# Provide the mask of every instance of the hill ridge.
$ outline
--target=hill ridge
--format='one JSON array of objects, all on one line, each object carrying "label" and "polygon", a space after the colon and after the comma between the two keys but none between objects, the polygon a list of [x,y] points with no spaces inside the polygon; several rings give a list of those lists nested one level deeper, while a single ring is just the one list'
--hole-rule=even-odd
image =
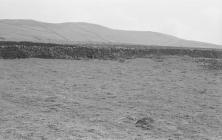
[{"label": "hill ridge", "polygon": [[29,41],[33,42],[54,43],[60,43],[62,44],[66,42],[70,43],[75,42],[99,42],[122,43],[130,44],[151,45],[165,46],[182,47],[189,47],[214,48],[218,48],[222,47],[221,45],[217,45],[209,43],[200,42],[196,41],[186,40],[171,35],[150,31],[138,31],[122,30],[114,29],[100,25],[92,23],[84,22],[75,22],[53,23],[48,23],[34,20],[24,19],[2,19],[0,22],[0,41]]}]

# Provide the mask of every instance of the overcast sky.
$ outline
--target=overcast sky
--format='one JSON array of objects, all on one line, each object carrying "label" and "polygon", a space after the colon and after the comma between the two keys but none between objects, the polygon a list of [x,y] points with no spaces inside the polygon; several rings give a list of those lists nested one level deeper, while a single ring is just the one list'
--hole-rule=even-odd
[{"label": "overcast sky", "polygon": [[145,30],[165,33],[177,36],[186,39],[222,44],[222,0],[0,0],[0,19],[32,19],[47,22],[59,23],[62,22],[90,22],[106,26],[117,29],[132,30]]}]

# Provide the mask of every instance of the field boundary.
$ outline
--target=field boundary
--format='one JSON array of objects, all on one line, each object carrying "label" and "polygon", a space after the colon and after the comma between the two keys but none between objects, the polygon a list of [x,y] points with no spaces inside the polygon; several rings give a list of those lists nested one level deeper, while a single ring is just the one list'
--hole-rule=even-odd
[{"label": "field boundary", "polygon": [[185,48],[165,46],[147,46],[139,45],[117,44],[75,44],[71,45],[67,44],[57,44],[45,43],[23,42],[14,42],[2,41],[0,44],[0,58],[6,59],[27,58],[34,58],[57,59],[109,59],[107,60],[119,59],[144,58],[154,56],[161,56],[165,55],[182,56],[199,57],[208,58],[222,58],[222,50],[218,49],[193,48]]}]

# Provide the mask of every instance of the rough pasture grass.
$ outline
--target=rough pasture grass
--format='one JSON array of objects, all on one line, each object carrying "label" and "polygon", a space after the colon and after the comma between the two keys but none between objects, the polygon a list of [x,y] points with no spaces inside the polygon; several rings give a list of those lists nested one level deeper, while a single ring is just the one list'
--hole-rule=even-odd
[{"label": "rough pasture grass", "polygon": [[220,70],[212,71],[207,71],[191,57],[171,57],[161,56],[161,58],[131,59],[123,61],[95,60],[33,59],[16,59],[10,60],[0,59],[0,139],[8,140],[39,139],[49,140],[56,139],[62,139],[69,140],[78,139],[82,140],[89,139],[124,139],[128,140],[143,139],[158,139],[167,140],[171,139],[204,140],[202,139],[217,140],[222,139],[222,85],[222,75]]}]

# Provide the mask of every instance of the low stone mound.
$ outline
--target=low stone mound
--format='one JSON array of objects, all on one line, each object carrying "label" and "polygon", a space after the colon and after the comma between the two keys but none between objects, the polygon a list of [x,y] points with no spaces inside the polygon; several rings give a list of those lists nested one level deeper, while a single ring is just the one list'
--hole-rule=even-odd
[{"label": "low stone mound", "polygon": [[152,130],[154,127],[154,119],[150,117],[147,117],[140,119],[136,122],[135,126],[136,124],[136,127],[142,128],[144,130]]}]

